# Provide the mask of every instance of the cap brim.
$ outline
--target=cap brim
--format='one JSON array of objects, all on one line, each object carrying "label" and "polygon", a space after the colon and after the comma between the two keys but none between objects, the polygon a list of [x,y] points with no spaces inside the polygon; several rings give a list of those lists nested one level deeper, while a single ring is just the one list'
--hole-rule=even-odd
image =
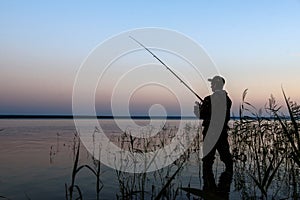
[{"label": "cap brim", "polygon": [[211,81],[214,79],[210,78],[208,80],[209,82],[213,82]]}]

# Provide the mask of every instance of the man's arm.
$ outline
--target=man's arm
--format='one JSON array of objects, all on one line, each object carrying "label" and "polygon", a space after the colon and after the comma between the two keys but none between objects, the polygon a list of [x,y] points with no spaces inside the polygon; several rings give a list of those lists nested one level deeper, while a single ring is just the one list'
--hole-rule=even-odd
[{"label": "man's arm", "polygon": [[201,105],[199,111],[200,109],[200,119],[206,120],[210,120],[211,114],[211,103],[210,98],[208,95],[206,98],[205,96],[203,103]]}]

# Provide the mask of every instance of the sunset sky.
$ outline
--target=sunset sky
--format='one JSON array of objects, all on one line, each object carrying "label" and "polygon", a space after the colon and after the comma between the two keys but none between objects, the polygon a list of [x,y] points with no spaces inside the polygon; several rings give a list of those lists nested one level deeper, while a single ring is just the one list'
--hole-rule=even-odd
[{"label": "sunset sky", "polygon": [[[76,74],[84,60],[95,47],[109,38],[122,32],[134,29],[148,27],[155,27],[177,31],[191,38],[203,47],[217,67],[221,75],[226,78],[226,89],[233,101],[233,112],[238,115],[237,110],[240,103],[243,90],[249,88],[248,100],[258,107],[263,107],[271,93],[283,105],[281,89],[281,85],[285,88],[286,95],[300,103],[299,83],[300,77],[300,0],[232,1],[114,1],[17,1],[1,0],[0,5],[0,114],[72,114],[72,92]],[[132,114],[144,115],[151,104],[162,103],[171,115],[178,115],[177,104],[171,93],[166,93],[157,87],[151,87],[148,93],[142,90],[134,94],[130,108]],[[97,107],[99,114],[108,115],[107,104],[98,102]],[[185,105],[191,108],[186,114],[191,114],[195,99],[188,97]],[[209,90],[204,91],[194,88],[202,96],[209,94]],[[169,72],[159,70],[152,73],[165,74],[169,77]],[[175,87],[182,87],[178,82],[174,81]],[[185,71],[184,66],[177,71]],[[151,72],[148,78],[152,76]]]}]

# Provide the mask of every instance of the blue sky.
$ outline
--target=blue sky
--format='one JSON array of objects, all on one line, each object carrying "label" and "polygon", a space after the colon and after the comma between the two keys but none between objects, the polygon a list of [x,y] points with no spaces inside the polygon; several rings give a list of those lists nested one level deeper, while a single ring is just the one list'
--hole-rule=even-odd
[{"label": "blue sky", "polygon": [[300,98],[298,86],[300,70],[299,66],[300,60],[300,1],[293,0],[281,1],[277,0],[259,1],[153,1],[146,2],[136,1],[75,1],[17,1],[1,0],[0,5],[0,67],[1,71],[0,88],[0,114],[71,114],[72,89],[76,73],[84,59],[95,46],[112,36],[131,29],[147,27],[157,27],[171,29],[182,33],[190,37],[204,47],[219,69],[220,73],[228,80],[226,87],[234,102],[234,112],[237,108],[244,88],[249,88],[249,100],[259,107],[262,107],[271,93],[282,103],[282,96],[280,88],[282,83],[288,96],[299,102]]}]

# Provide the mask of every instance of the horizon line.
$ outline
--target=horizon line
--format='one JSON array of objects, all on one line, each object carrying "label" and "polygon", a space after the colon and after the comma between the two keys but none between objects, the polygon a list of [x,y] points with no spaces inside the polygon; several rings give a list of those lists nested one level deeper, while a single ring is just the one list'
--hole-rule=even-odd
[{"label": "horizon line", "polygon": [[[128,116],[122,116],[102,115],[93,116],[85,115],[78,115],[76,116],[72,115],[58,114],[54,115],[40,114],[36,115],[32,114],[31,115],[25,114],[0,114],[0,119],[75,119],[73,118],[82,119],[92,119],[96,117],[98,119],[167,119],[172,120],[172,119],[176,120],[181,119],[199,119],[195,116],[181,116],[177,115],[163,116],[144,116],[140,115]],[[235,120],[241,118],[238,116],[230,116],[230,119]],[[257,117],[245,116],[244,117],[244,118],[255,119],[257,119]],[[272,119],[275,117],[259,117],[261,118],[268,119]]]},{"label": "horizon line", "polygon": [[76,118],[89,119],[93,118],[102,119],[149,119],[179,119],[186,118],[190,119],[194,118],[197,119],[196,117],[192,116],[181,116],[177,115],[171,116],[144,116],[140,115],[128,116],[123,116],[103,115],[99,115],[95,116],[87,115],[79,115],[75,116],[73,115],[69,115],[61,114],[63,115],[55,114],[57,115],[39,114],[38,115],[32,114],[3,114],[1,115],[0,113],[0,119],[47,119],[72,119]]}]

